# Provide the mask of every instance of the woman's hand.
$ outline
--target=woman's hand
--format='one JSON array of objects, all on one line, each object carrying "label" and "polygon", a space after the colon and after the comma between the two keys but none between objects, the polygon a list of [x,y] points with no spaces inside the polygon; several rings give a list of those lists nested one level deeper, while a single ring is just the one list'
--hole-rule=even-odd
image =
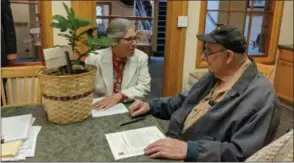
[{"label": "woman's hand", "polygon": [[119,103],[122,99],[123,98],[122,94],[118,93],[115,94],[111,96],[108,96],[92,105],[92,108],[95,109],[99,110],[102,109],[107,109],[112,107]]}]

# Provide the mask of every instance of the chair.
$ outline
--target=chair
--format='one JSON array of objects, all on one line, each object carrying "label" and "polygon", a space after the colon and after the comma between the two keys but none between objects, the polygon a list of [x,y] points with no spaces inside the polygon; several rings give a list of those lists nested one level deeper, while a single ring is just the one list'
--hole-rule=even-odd
[{"label": "chair", "polygon": [[272,82],[272,76],[274,67],[273,66],[257,63],[256,63],[258,71],[262,73],[263,73],[263,74],[266,78]]},{"label": "chair", "polygon": [[148,56],[152,55],[152,31],[148,30],[138,30],[136,35],[137,37],[136,44],[138,49],[142,50],[143,51],[147,54],[148,54]]},{"label": "chair", "polygon": [[2,108],[18,106],[33,105],[40,104],[42,103],[41,88],[37,77],[37,73],[40,69],[44,67],[45,66],[37,65],[39,66],[35,66],[13,67],[7,67],[1,68],[1,90]]}]

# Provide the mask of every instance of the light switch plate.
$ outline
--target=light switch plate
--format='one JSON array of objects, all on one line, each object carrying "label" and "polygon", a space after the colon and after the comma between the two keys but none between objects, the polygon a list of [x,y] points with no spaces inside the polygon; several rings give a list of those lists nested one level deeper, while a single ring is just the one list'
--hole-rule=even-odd
[{"label": "light switch plate", "polygon": [[178,27],[187,27],[188,21],[188,17],[186,16],[178,16]]}]

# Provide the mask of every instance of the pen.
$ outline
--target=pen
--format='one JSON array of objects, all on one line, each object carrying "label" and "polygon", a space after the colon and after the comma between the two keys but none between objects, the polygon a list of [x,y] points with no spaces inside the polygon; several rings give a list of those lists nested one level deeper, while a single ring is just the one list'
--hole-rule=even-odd
[{"label": "pen", "polygon": [[133,120],[120,124],[120,126],[124,126],[129,124],[137,122],[145,119],[145,117],[143,117]]}]

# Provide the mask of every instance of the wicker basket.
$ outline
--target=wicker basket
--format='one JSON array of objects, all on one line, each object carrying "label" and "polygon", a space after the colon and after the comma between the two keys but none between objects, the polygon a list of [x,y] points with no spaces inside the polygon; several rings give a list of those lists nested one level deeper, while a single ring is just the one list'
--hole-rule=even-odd
[{"label": "wicker basket", "polygon": [[54,69],[41,69],[38,73],[44,101],[45,109],[47,113],[49,121],[51,121],[60,124],[70,124],[76,122],[82,121],[86,119],[90,116],[91,112],[91,107],[93,96],[93,92],[94,86],[95,76],[97,69],[93,66],[88,66],[86,67],[90,72],[73,75],[59,76],[47,75],[51,72],[57,71]]}]

